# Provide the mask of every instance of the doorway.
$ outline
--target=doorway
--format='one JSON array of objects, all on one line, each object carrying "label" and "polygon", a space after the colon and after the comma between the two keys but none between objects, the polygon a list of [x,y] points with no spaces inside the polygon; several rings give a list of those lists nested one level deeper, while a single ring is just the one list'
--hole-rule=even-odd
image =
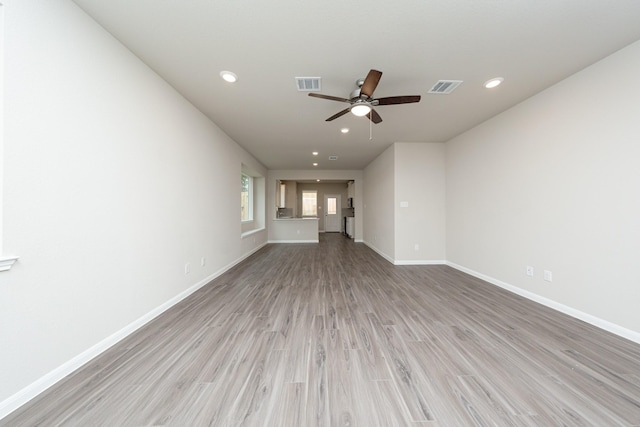
[{"label": "doorway", "polygon": [[327,194],[324,201],[325,211],[325,228],[324,226],[325,232],[341,232],[341,196],[337,195]]}]

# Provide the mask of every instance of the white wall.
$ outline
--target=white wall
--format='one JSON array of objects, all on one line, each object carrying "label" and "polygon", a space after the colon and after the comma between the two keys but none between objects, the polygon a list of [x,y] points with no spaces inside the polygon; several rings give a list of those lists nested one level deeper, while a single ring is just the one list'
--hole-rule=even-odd
[{"label": "white wall", "polygon": [[[446,185],[447,203],[447,260],[457,265],[510,285],[524,293],[540,296],[542,300],[640,342],[640,270],[637,266],[640,252],[640,84],[640,41],[631,45],[447,143]],[[553,282],[543,281],[543,269],[553,272]],[[533,279],[524,275],[527,264],[535,268]]]},{"label": "white wall", "polygon": [[395,219],[395,264],[418,264],[445,263],[445,220],[446,216],[445,203],[445,145],[441,143],[395,143],[394,203]]},{"label": "white wall", "polygon": [[[392,260],[410,258],[414,238],[403,227],[399,202],[415,195],[402,193],[403,183],[417,176],[427,183],[420,160],[404,170],[412,149],[425,150],[424,159],[434,162],[439,154],[430,147],[391,147],[362,171],[266,171],[261,165],[68,0],[3,0],[4,17],[3,253],[22,256],[11,271],[0,273],[0,413],[45,385],[151,313],[191,291],[266,242],[266,230],[240,239],[239,207],[220,202],[238,199],[241,163],[267,176],[267,226],[275,214],[275,179],[343,179],[356,181],[356,239],[362,239]],[[446,259],[453,264],[640,334],[640,274],[635,266],[640,249],[640,168],[636,167],[640,154],[640,81],[640,43],[636,43],[446,144]],[[436,190],[433,200],[415,199],[431,220],[418,229],[426,251],[415,259],[438,259],[443,249],[433,225],[442,220],[436,203],[443,195]],[[417,223],[423,215],[406,210],[408,222]],[[536,267],[533,280],[524,275],[525,265]],[[553,272],[552,283],[541,280],[544,268]],[[192,272],[183,274],[188,261]]]},{"label": "white wall", "polygon": [[[266,169],[227,136],[69,0],[3,0],[5,14],[3,244],[5,253],[22,257],[11,271],[0,274],[0,415],[45,386],[143,319],[194,289],[266,242],[266,230],[241,240],[239,209],[240,172],[242,163],[266,176]],[[187,261],[192,267],[189,275],[183,271]],[[207,257],[206,266],[200,266],[200,257]]]},{"label": "white wall", "polygon": [[370,247],[391,262],[395,261],[395,212],[394,208],[395,200],[394,190],[395,186],[395,152],[394,147],[390,146],[364,169],[364,242]]},{"label": "white wall", "polygon": [[446,220],[445,199],[445,146],[441,143],[395,143],[365,168],[365,240],[366,244],[394,264],[445,264],[445,224]]}]

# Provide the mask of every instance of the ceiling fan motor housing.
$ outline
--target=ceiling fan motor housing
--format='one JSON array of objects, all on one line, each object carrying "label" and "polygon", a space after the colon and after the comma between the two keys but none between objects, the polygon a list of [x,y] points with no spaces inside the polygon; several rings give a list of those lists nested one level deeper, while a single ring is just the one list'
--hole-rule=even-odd
[{"label": "ceiling fan motor housing", "polygon": [[344,115],[350,112],[357,116],[367,116],[372,122],[377,124],[383,121],[379,114],[371,107],[381,105],[388,105],[414,103],[420,101],[420,95],[404,96],[397,96],[378,98],[373,98],[373,94],[382,75],[381,71],[371,69],[366,78],[357,80],[356,83],[357,88],[351,92],[349,99],[316,93],[309,93],[310,96],[341,102],[349,103],[351,105],[325,120],[331,121]]}]

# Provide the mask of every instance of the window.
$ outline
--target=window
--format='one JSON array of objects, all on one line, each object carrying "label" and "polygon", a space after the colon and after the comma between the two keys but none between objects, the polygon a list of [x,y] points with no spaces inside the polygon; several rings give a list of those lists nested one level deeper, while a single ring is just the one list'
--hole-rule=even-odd
[{"label": "window", "polygon": [[317,191],[302,191],[302,216],[317,216]]},{"label": "window", "polygon": [[280,202],[279,207],[283,207],[282,208],[286,207],[286,184],[282,183],[280,185]]},{"label": "window", "polygon": [[253,221],[253,177],[242,173],[241,178],[241,221]]},{"label": "window", "polygon": [[327,200],[327,207],[326,214],[331,215],[336,215],[337,213],[337,198],[335,197],[328,197]]},{"label": "window", "polygon": [[239,170],[240,179],[240,205],[241,211],[239,224],[240,228],[241,238],[245,238],[260,231],[265,230],[265,213],[266,203],[265,178],[260,172],[253,169],[242,163]]}]

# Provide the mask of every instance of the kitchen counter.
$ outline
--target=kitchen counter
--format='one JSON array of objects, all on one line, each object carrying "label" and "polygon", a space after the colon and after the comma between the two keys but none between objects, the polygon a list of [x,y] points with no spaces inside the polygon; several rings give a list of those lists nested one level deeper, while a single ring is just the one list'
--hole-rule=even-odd
[{"label": "kitchen counter", "polygon": [[319,218],[316,217],[312,218],[274,218],[271,226],[270,239],[270,243],[319,243],[319,237],[318,231],[319,225]]},{"label": "kitchen counter", "polygon": [[306,217],[302,218],[292,217],[283,217],[281,218],[274,218],[274,221],[279,221],[286,220],[290,221],[309,220],[319,220],[319,218],[315,217]]}]

